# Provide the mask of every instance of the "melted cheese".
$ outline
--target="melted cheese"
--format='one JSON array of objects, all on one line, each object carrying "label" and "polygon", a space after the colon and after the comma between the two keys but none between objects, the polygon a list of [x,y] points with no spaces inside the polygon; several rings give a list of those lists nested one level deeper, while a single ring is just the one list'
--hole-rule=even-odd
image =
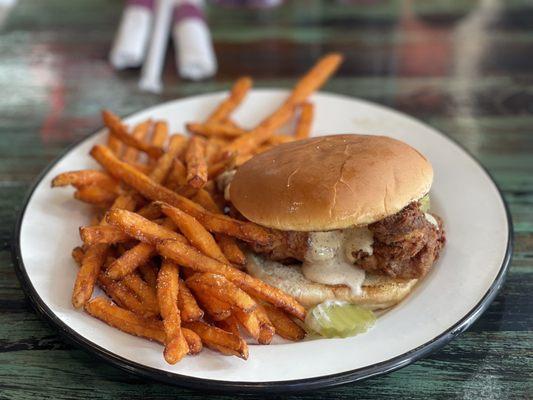
[{"label": "melted cheese", "polygon": [[373,241],[371,232],[366,228],[357,228],[323,232],[312,232],[309,234],[308,247],[302,267],[302,272],[307,279],[319,283],[333,285],[346,285],[356,294],[360,294],[362,284],[365,278],[365,272],[353,264],[355,260],[353,253],[361,250],[369,254],[373,253],[372,245]]}]

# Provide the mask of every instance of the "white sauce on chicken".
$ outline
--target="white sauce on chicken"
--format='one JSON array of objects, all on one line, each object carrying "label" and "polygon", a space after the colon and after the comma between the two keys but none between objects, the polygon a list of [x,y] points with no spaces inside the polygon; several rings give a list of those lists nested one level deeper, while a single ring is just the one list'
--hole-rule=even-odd
[{"label": "white sauce on chicken", "polygon": [[365,227],[363,228],[356,228],[322,232],[312,232],[309,234],[308,247],[302,267],[302,272],[307,279],[319,283],[333,285],[345,285],[349,287],[354,294],[360,294],[362,284],[365,279],[365,271],[354,265],[355,259],[353,254],[360,250],[370,255],[374,252],[372,247],[373,241],[372,233]]}]

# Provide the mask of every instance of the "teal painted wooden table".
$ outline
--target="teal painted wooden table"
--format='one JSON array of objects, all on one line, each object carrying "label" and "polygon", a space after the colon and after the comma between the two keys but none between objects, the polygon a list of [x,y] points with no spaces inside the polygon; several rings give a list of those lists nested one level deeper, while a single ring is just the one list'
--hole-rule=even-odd
[{"label": "teal painted wooden table", "polygon": [[227,88],[235,78],[246,73],[254,76],[259,87],[277,86],[288,87],[319,55],[331,50],[344,52],[347,60],[338,74],[327,86],[328,91],[360,97],[402,110],[440,129],[471,151],[491,171],[510,205],[515,227],[515,253],[505,287],[487,311],[467,332],[430,357],[391,374],[351,385],[294,396],[301,398],[485,398],[489,399],[532,398],[533,392],[533,239],[533,5],[530,1],[481,0],[396,2],[380,0],[356,2],[294,1],[272,11],[230,10],[213,6],[208,9],[221,71],[215,79],[200,83],[181,82],[176,76],[172,57],[169,53],[164,73],[165,90],[162,95],[141,94],[137,89],[138,71],[114,72],[107,63],[107,55],[122,5],[118,2],[57,0],[51,1],[20,1],[0,29],[0,183],[1,187],[0,308],[0,399],[140,398],[202,398],[204,394],[141,379],[108,365],[68,343],[34,313],[16,278],[10,255],[13,225],[24,195],[36,175],[69,144],[100,127],[99,111],[104,105],[123,115],[163,101]]}]

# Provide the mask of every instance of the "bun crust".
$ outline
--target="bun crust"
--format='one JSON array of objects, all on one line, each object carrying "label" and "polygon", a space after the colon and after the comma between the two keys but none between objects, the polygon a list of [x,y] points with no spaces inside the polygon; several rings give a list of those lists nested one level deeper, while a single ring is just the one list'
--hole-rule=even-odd
[{"label": "bun crust", "polygon": [[315,231],[339,229],[370,224],[396,213],[410,203],[424,196],[430,189],[433,178],[433,170],[428,160],[416,150],[403,142],[388,137],[350,134],[314,138],[283,144],[252,158],[238,169],[229,189],[231,202],[247,219],[261,225],[282,230]]},{"label": "bun crust", "polygon": [[246,268],[251,275],[265,282],[282,290],[297,299],[304,307],[308,308],[328,300],[342,300],[374,310],[384,309],[394,306],[409,294],[417,282],[417,279],[404,280],[381,276],[368,274],[363,284],[362,293],[358,295],[354,294],[348,287],[340,285],[336,286],[321,284],[310,281],[304,277],[299,266],[289,266],[274,262],[265,261],[257,256],[248,254]]}]

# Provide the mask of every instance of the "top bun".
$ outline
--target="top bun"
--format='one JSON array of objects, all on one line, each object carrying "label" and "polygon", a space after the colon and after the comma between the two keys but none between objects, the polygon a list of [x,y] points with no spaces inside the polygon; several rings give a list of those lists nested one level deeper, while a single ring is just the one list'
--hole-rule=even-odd
[{"label": "top bun", "polygon": [[319,231],[339,229],[356,226],[364,226],[396,213],[413,201],[420,199],[429,191],[433,178],[433,170],[428,160],[416,150],[403,142],[385,136],[346,134],[319,137],[283,144],[254,157],[239,167],[229,187],[230,199],[237,210],[249,220],[264,226],[282,230],[309,231]]}]

